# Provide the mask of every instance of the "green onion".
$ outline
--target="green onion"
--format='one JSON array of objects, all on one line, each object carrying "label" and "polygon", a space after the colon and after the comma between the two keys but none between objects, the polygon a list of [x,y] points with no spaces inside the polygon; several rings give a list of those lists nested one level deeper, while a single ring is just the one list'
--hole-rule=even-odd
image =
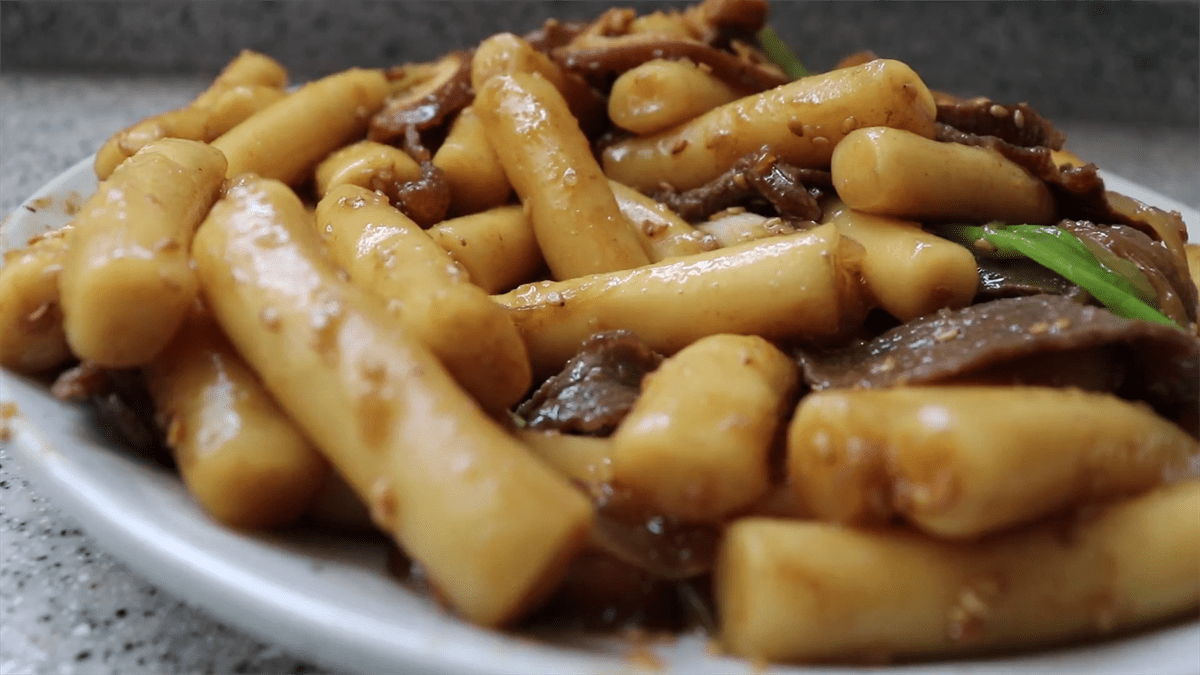
[{"label": "green onion", "polygon": [[781,67],[789,77],[796,79],[810,75],[809,71],[804,67],[798,58],[783,41],[772,27],[768,25],[761,29],[757,36],[762,47],[767,56],[772,62]]},{"label": "green onion", "polygon": [[[998,223],[991,223],[986,226],[955,225],[937,228],[944,236],[965,245],[979,256],[1025,257],[1055,272],[1084,289],[1116,315],[1126,318],[1138,319],[1176,326],[1174,322],[1143,299],[1143,289],[1150,285],[1139,269],[1124,269],[1124,275],[1107,268],[1080,239],[1062,228],[1030,225],[1005,226]],[[1135,283],[1127,274],[1136,274],[1141,277]]]}]

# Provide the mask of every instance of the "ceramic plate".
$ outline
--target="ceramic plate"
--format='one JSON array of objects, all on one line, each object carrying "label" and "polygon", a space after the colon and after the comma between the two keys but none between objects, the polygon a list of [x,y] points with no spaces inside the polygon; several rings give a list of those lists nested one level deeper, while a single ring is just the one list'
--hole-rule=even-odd
[{"label": "ceramic plate", "polygon": [[[874,669],[757,667],[736,659],[711,656],[701,635],[684,636],[674,642],[650,647],[655,656],[631,658],[631,644],[611,638],[542,638],[483,630],[456,620],[385,575],[386,550],[380,543],[331,535],[249,535],[222,528],[205,517],[172,472],[111,445],[95,427],[86,408],[55,401],[43,384],[5,372],[0,373],[0,399],[16,403],[18,414],[9,421],[11,448],[38,489],[77,519],[102,546],[150,580],[227,623],[334,670],[367,673],[511,673],[557,675],[572,673],[624,673],[646,669],[672,673],[841,673],[876,671],[955,674],[1038,673],[1195,673],[1200,660],[1200,622],[1193,621],[1106,642],[995,659],[935,663]],[[90,157],[63,173],[34,196],[10,218],[4,228],[2,246],[21,245],[29,236],[69,221],[65,206],[91,194],[96,186]],[[1105,176],[1110,187],[1151,204],[1181,211],[1191,227],[1191,239],[1200,238],[1200,213],[1118,177]]]}]

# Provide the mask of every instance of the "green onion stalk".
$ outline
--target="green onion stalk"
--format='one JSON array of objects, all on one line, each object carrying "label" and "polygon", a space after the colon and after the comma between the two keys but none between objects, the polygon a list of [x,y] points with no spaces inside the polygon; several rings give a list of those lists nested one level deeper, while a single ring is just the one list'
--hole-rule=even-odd
[{"label": "green onion stalk", "polygon": [[1144,320],[1174,326],[1178,325],[1149,302],[1145,290],[1151,286],[1141,271],[1132,266],[1122,266],[1120,273],[1103,264],[1087,245],[1069,231],[1053,226],[1019,225],[1006,226],[1000,223],[990,223],[984,226],[953,225],[936,228],[940,235],[969,247],[977,256],[1012,257],[1027,258],[1057,273],[1086,291],[1116,315],[1127,318]]}]

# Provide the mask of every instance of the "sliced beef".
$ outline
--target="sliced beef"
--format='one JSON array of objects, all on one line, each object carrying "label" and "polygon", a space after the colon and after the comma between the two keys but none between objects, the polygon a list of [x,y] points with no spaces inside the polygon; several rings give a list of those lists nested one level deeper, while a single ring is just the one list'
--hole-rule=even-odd
[{"label": "sliced beef", "polygon": [[665,183],[652,196],[669,207],[687,221],[695,223],[704,221],[714,214],[736,206],[751,208],[766,205],[778,215],[788,220],[819,221],[823,213],[818,200],[823,190],[828,190],[832,184],[830,173],[823,171],[796,167],[781,161],[765,146],[759,151],[741,158],[726,172],[704,186],[680,192]]},{"label": "sliced beef", "polygon": [[140,370],[109,369],[86,361],[62,372],[52,385],[51,393],[62,401],[86,401],[91,404],[97,423],[109,439],[166,466],[171,466],[173,461],[161,429],[155,418],[155,407]]},{"label": "sliced beef", "polygon": [[1036,295],[992,301],[959,310],[945,310],[904,324],[873,339],[832,351],[800,350],[797,355],[805,378],[814,390],[857,387],[878,388],[907,384],[963,383],[976,382],[1080,387],[1116,393],[1124,397],[1148,402],[1164,416],[1180,423],[1195,434],[1196,415],[1200,404],[1200,339],[1186,331],[1155,323],[1120,318],[1105,309],[1082,305],[1064,296]]},{"label": "sliced beef", "polygon": [[1084,221],[1063,221],[1058,225],[1083,241],[1110,253],[1116,258],[1116,262],[1101,258],[1101,262],[1111,266],[1123,263],[1135,266],[1150,283],[1152,293],[1156,296],[1159,309],[1178,324],[1196,320],[1197,290],[1186,267],[1179,264],[1163,242],[1154,240],[1146,234],[1129,226],[1119,225],[1097,225]]},{"label": "sliced beef", "polygon": [[1178,211],[1166,211],[1113,191],[1106,191],[1106,201],[1112,217],[1104,219],[1092,219],[1095,223],[1120,223],[1127,224],[1147,234],[1167,247],[1179,267],[1187,267],[1184,246],[1188,239],[1187,225]]},{"label": "sliced beef", "polygon": [[1105,187],[1096,166],[1091,164],[1079,167],[1061,167],[1055,164],[1050,148],[1045,146],[1029,147],[1008,142],[996,136],[975,134],[954,127],[940,121],[936,126],[936,139],[943,142],[950,142],[991,149],[1030,172],[1034,176],[1044,181],[1054,194],[1062,217],[1095,220],[1099,222],[1120,222],[1094,217],[1110,213],[1105,196]]},{"label": "sliced beef", "polygon": [[441,125],[452,115],[471,103],[475,95],[470,80],[470,66],[473,54],[469,51],[455,51],[432,63],[400,66],[389,71],[388,76],[396,93],[390,96],[382,109],[371,118],[367,137],[378,142],[390,142],[403,137],[409,129],[424,131]]},{"label": "sliced beef", "polygon": [[114,385],[110,374],[112,370],[89,361],[82,361],[60,373],[56,378],[51,387],[51,392],[57,399],[69,402],[86,400],[90,397],[107,395],[113,391]]},{"label": "sliced beef", "polygon": [[682,60],[686,59],[711,69],[712,74],[727,84],[747,94],[760,92],[788,83],[792,79],[774,64],[763,63],[708,45],[701,41],[646,33],[634,33],[612,37],[591,36],[552,51],[553,57],[563,68],[581,75],[600,88],[614,76],[654,59]]},{"label": "sliced beef", "polygon": [[563,371],[547,380],[532,396],[518,407],[517,414],[526,421],[529,428],[601,436],[610,434],[629,411],[639,396],[642,378],[660,365],[662,356],[653,351],[632,332],[625,330],[597,333],[584,342],[579,353],[566,363]]},{"label": "sliced beef", "polygon": [[589,24],[585,22],[563,22],[552,18],[546,20],[541,28],[530,32],[524,35],[523,39],[535,49],[543,53],[549,54],[553,50],[565,46],[587,29]]},{"label": "sliced beef", "polygon": [[1001,258],[979,257],[977,263],[980,279],[980,285],[975,300],[979,303],[1004,298],[1043,294],[1065,295],[1074,296],[1082,292],[1080,288],[1060,275],[1031,260],[1023,258]]},{"label": "sliced beef", "polygon": [[966,100],[943,97],[937,99],[937,121],[969,134],[995,137],[1007,143],[1022,147],[1043,147],[1061,151],[1065,140],[1064,135],[1026,103],[1002,105],[988,98],[980,97]]},{"label": "sliced beef", "polygon": [[591,535],[592,547],[661,578],[682,580],[707,574],[712,569],[724,524],[717,522],[686,522],[662,514],[626,489],[611,484],[607,484],[592,494],[596,516]]},{"label": "sliced beef", "polygon": [[692,17],[707,30],[702,39],[709,43],[718,44],[740,35],[754,35],[765,26],[770,10],[767,0],[705,0],[690,9]]},{"label": "sliced beef", "polygon": [[420,166],[421,174],[416,180],[401,182],[394,181],[380,186],[394,206],[423,228],[427,228],[445,219],[451,200],[450,186],[442,170],[432,163],[432,153],[425,145],[420,134],[414,126],[406,129],[402,147]]},{"label": "sliced beef", "polygon": [[1089,221],[1095,223],[1125,225],[1140,230],[1156,240],[1163,241],[1178,259],[1182,259],[1182,242],[1187,241],[1186,225],[1178,213],[1164,211],[1107,189],[1094,164],[1079,166],[1056,166],[1049,147],[1025,147],[1008,142],[998,137],[970,133],[940,121],[936,126],[936,140],[992,149],[1045,182],[1054,195],[1060,218]]},{"label": "sliced beef", "polygon": [[663,578],[604,552],[584,551],[571,561],[558,587],[544,605],[524,621],[524,625],[534,629],[599,631],[606,632],[632,629],[677,631],[686,627],[684,614],[676,588],[680,582]]},{"label": "sliced beef", "polygon": [[980,285],[974,300],[975,304],[1006,298],[1043,294],[1063,295],[1082,303],[1091,297],[1078,286],[1055,272],[1037,263],[1025,258],[1001,258],[979,257],[976,262],[980,278]]}]

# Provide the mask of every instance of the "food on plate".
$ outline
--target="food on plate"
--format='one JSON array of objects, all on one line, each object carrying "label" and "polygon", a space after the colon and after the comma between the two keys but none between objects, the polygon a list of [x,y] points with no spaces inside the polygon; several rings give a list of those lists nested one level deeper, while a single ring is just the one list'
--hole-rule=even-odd
[{"label": "food on plate", "polygon": [[205,511],[221,523],[240,528],[269,528],[293,523],[308,509],[330,473],[329,464],[277,404],[208,313],[199,305],[184,321],[171,343],[142,370],[162,430],[184,483]]},{"label": "food on plate", "polygon": [[[384,195],[353,185],[343,185],[325,194],[316,207],[316,223],[334,263],[346,271],[351,281],[386,301],[388,309],[438,359],[461,386],[489,412],[503,411],[519,401],[531,385],[529,360],[524,345],[510,317],[485,292],[471,283],[455,261],[412,221],[391,205]],[[475,336],[470,340],[460,339],[464,335]]]},{"label": "food on plate", "polygon": [[349,142],[361,138],[371,117],[383,104],[388,91],[387,79],[377,70],[351,69],[307,84],[259,112],[212,141],[212,146],[224,154],[228,162],[228,177],[232,178],[248,172],[290,183],[306,178],[320,160]]},{"label": "food on plate", "polygon": [[541,250],[553,277],[560,280],[639,267],[649,262],[631,223],[623,217],[608,182],[592,154],[591,147],[559,91],[545,79],[535,74],[517,73],[494,75],[478,90],[480,119],[507,175],[527,211]]},{"label": "food on plate", "polygon": [[42,372],[59,366],[71,359],[71,353],[63,327],[58,284],[66,236],[71,230],[69,226],[35,237],[23,248],[5,251],[0,276],[0,365],[18,372]]},{"label": "food on plate", "polygon": [[496,153],[487,140],[486,132],[472,105],[461,110],[449,127],[446,138],[432,159],[432,164],[440,170],[449,186],[452,213],[473,214],[506,204],[512,192],[512,188]]},{"label": "food on plate", "polygon": [[1144,491],[1161,483],[1164,473],[1183,471],[1197,447],[1194,437],[1146,407],[1109,396],[1068,388],[969,386],[894,387],[880,390],[829,390],[808,395],[797,409],[788,431],[788,473],[797,498],[821,519],[864,524],[887,524],[898,514],[918,528],[943,539],[972,539],[1082,503],[1104,501]]},{"label": "food on plate", "polygon": [[316,194],[323,197],[339,186],[349,184],[384,193],[392,200],[398,200],[404,185],[417,181],[421,177],[422,169],[416,160],[399,148],[368,140],[364,140],[346,146],[330,154],[317,165],[313,178]]},{"label": "food on plate", "polygon": [[744,511],[770,489],[769,457],[784,410],[792,407],[797,377],[795,365],[784,353],[759,336],[719,334],[698,339],[666,360],[642,380],[640,395],[612,437],[612,478],[658,513],[683,520],[718,520]]},{"label": "food on plate", "polygon": [[202,142],[164,137],[147,145],[116,168],[100,190],[87,200],[67,233],[58,284],[65,333],[73,355],[101,366],[127,368],[146,365],[169,343],[183,321],[199,290],[189,257],[189,246],[195,230],[223,189],[226,161],[222,153]]},{"label": "food on plate", "polygon": [[1055,205],[1048,186],[1017,165],[990,149],[936,141],[899,129],[877,127],[852,131],[836,148],[830,161],[830,169],[838,195],[850,208],[867,213],[916,220],[950,220],[958,222],[1003,222],[1045,224],[1055,222]]},{"label": "food on plate", "polygon": [[851,208],[835,197],[824,201],[822,219],[835,225],[842,235],[859,243],[865,248],[859,269],[862,281],[877,306],[900,321],[909,321],[943,308],[958,308],[970,305],[979,286],[979,274],[974,256],[965,248],[921,229],[920,222],[876,215]]},{"label": "food on plate", "polygon": [[740,99],[740,92],[712,73],[711,69],[686,60],[655,59],[634,67],[620,75],[613,83],[607,106],[608,114],[614,125],[641,135],[653,134],[668,129],[724,104]]},{"label": "food on plate", "polygon": [[809,74],[769,26],[763,0],[706,0],[683,10],[609,10],[591,22],[551,22],[524,36],[505,32],[427,63],[342,71],[283,94],[286,73],[266,56],[244,53],[191,105],[120,130],[96,156],[101,187],[70,227],[6,255],[0,283],[0,363],[12,371],[59,373],[56,395],[154,404],[150,431],[129,426],[145,446],[161,433],[200,509],[235,528],[363,519],[392,539],[435,604],[486,628],[705,629],[725,650],[749,659],[809,662],[933,658],[1049,646],[1197,615],[1200,593],[1200,338],[1197,333],[1197,255],[1181,217],[1115,193],[1033,106],[933,92],[909,65],[860,52],[829,72]]},{"label": "food on plate", "polygon": [[512,318],[524,337],[535,372],[544,376],[561,367],[590,334],[613,329],[631,329],[656,350],[672,354],[702,337],[724,333],[752,334],[777,340],[799,335],[818,340],[834,339],[863,318],[866,306],[857,272],[863,246],[840,235],[835,226],[830,224],[794,234],[768,238],[696,255],[674,258],[624,271],[526,284],[494,299],[512,310]]},{"label": "food on plate", "polygon": [[660,202],[626,185],[610,180],[609,185],[623,216],[633,225],[644,251],[652,263],[669,258],[689,255],[716,249],[720,245],[717,240],[694,227]]},{"label": "food on plate", "polygon": [[192,249],[207,301],[220,325],[279,402],[368,506],[373,521],[423,564],[430,579],[454,609],[470,620],[489,626],[508,623],[553,590],[565,567],[586,539],[592,515],[586,498],[533,456],[457,386],[434,356],[388,314],[383,303],[341,277],[327,256],[302,202],[289,187],[278,181],[245,174],[232,182],[199,229]]},{"label": "food on plate", "polygon": [[829,165],[831,154],[842,138],[856,129],[888,125],[932,138],[935,131],[935,105],[928,89],[913,70],[902,62],[880,59],[863,65],[804,78],[734,101],[658,134],[619,141],[603,149],[603,166],[610,178],[642,190],[655,189],[662,181],[678,189],[694,188],[720,175],[742,157],[766,145],[784,161],[803,167],[817,168]]},{"label": "food on plate", "polygon": [[520,205],[506,205],[446,220],[426,231],[466,272],[471,282],[489,293],[502,292],[532,278],[544,264],[541,252],[526,213]]},{"label": "food on plate", "polygon": [[211,142],[256,112],[286,96],[287,72],[283,66],[270,57],[245,49],[218,76],[210,87],[185,107],[153,116],[117,133],[97,151],[94,166],[98,179],[106,180],[118,165],[149,143],[160,138],[174,138]]},{"label": "food on plate", "polygon": [[735,653],[771,660],[800,661],[843,660],[847,654],[884,657],[944,655],[1030,647],[1124,630],[1173,617],[1195,615],[1200,555],[1200,483],[1194,480],[1154,490],[1136,497],[966,544],[924,537],[903,528],[853,529],[819,521],[746,518],[731,525],[721,548],[715,575],[716,603],[723,620],[723,639]]}]

